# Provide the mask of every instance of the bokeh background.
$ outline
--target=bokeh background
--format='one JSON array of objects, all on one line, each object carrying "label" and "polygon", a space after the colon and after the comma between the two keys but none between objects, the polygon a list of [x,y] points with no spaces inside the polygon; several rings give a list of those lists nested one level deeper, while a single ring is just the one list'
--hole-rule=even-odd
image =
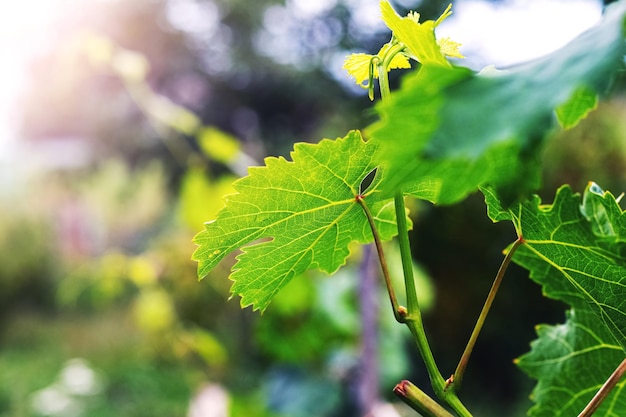
[{"label": "bokeh background", "polygon": [[[233,181],[268,155],[288,156],[293,143],[342,136],[350,129],[366,127],[374,118],[367,95],[341,69],[344,57],[353,52],[375,52],[390,36],[379,17],[377,0],[332,0],[26,0],[3,3],[0,30],[0,416],[303,417],[416,415],[395,400],[390,388],[406,377],[428,390],[427,377],[406,329],[395,324],[378,283],[369,249],[356,247],[348,265],[332,278],[314,272],[297,278],[279,295],[263,315],[239,308],[238,300],[230,299],[228,273],[235,259],[231,256],[199,283],[192,260],[193,236],[219,211]],[[427,330],[442,372],[453,372],[502,257],[502,249],[515,239],[511,226],[490,223],[479,194],[458,205],[444,208],[410,201],[415,226],[411,236]],[[453,4],[454,15],[438,29],[462,44],[467,60],[458,63],[477,69],[490,64],[505,67],[554,50],[600,19],[603,4],[598,1],[499,1],[457,0]],[[470,363],[461,396],[478,416],[524,416],[533,382],[514,367],[513,359],[528,350],[537,322],[562,322],[564,306],[544,298],[522,270],[512,265]],[[556,132],[544,152],[544,201],[550,201],[557,186],[567,182],[580,192],[591,179],[618,195],[626,188],[626,107],[622,80],[617,79],[613,95],[573,131]],[[436,19],[449,1],[392,1],[399,13],[417,9],[424,19]],[[396,86],[402,71],[391,73]],[[396,260],[392,242],[387,249]]]}]

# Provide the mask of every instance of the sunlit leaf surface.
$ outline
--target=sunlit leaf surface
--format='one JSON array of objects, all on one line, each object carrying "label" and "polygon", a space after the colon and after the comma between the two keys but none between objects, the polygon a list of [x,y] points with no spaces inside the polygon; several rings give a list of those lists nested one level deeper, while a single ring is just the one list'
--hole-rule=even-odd
[{"label": "sunlit leaf surface", "polygon": [[[381,1],[380,4],[382,19],[392,31],[395,38],[407,46],[409,54],[415,59],[423,64],[433,64],[447,67],[451,66],[445,57],[435,36],[435,28],[439,22],[446,18],[450,13],[448,8],[437,22],[430,20],[419,23],[419,14],[411,13],[405,17],[399,16],[388,1]],[[452,49],[454,55],[458,54],[458,45]]]},{"label": "sunlit leaf surface", "polygon": [[[365,243],[372,241],[372,235],[363,210],[355,200],[364,179],[376,167],[374,161],[375,145],[363,141],[359,132],[353,131],[343,138],[335,140],[324,139],[318,144],[299,143],[295,145],[291,161],[281,158],[265,158],[266,166],[250,168],[249,175],[233,184],[237,193],[227,197],[226,207],[218,213],[217,219],[206,224],[205,229],[196,236],[195,241],[199,246],[193,257],[199,264],[199,276],[204,277],[226,254],[244,246],[230,277],[235,281],[231,291],[242,296],[242,306],[253,305],[255,309],[265,309],[273,296],[297,275],[313,267],[331,274],[344,264],[349,252],[348,245],[354,241]],[[376,219],[381,237],[388,240],[395,232],[394,208],[390,200],[384,200],[379,190],[383,173],[379,169],[372,183],[364,191],[365,199]]]}]

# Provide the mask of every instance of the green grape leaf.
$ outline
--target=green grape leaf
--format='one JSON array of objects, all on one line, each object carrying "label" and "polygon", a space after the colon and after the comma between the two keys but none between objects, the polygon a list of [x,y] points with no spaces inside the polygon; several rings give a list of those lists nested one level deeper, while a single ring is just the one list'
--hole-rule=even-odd
[{"label": "green grape leaf", "polygon": [[513,256],[513,261],[530,271],[530,277],[542,286],[546,296],[563,301],[576,309],[587,309],[596,313],[596,320],[608,330],[614,342],[626,350],[626,242],[622,236],[626,236],[626,216],[610,193],[605,193],[592,183],[588,186],[582,201],[579,194],[574,194],[569,186],[563,186],[558,191],[552,205],[542,205],[538,196],[522,203],[518,203],[509,208],[507,214],[493,192],[484,193],[493,221],[509,218],[515,226],[517,234],[523,238],[523,243]]},{"label": "green grape leaf", "polygon": [[[601,386],[626,356],[626,222],[626,216],[613,195],[602,190],[597,184],[589,182],[582,198],[567,186],[560,187],[551,206],[542,204],[538,196],[505,209],[493,188],[483,188],[489,216],[493,221],[511,220],[523,242],[513,256],[513,261],[529,270],[531,278],[541,285],[546,296],[563,301],[573,307],[568,313],[566,323],[558,326],[538,326],[538,340],[533,342],[531,351],[517,361],[520,368],[539,381],[532,393],[535,404],[528,413],[534,417],[563,416],[576,415],[581,412]],[[612,417],[623,415],[626,405],[625,380],[609,396],[594,415]]]},{"label": "green grape leaf", "polygon": [[231,292],[241,295],[242,308],[252,304],[254,309],[265,309],[274,295],[294,277],[307,270],[316,268],[330,274],[346,262],[351,242],[369,243],[373,238],[365,214],[355,198],[362,191],[365,200],[373,214],[382,239],[389,239],[396,233],[394,207],[391,200],[384,198],[380,190],[383,173],[379,168],[366,190],[361,190],[362,182],[376,167],[374,156],[377,147],[372,143],[363,141],[359,131],[352,131],[346,137],[334,140],[325,139],[317,144],[296,143],[290,161],[283,158],[266,158],[264,167],[250,167],[249,175],[233,183],[237,193],[227,197],[226,205],[218,214],[216,220],[206,223],[205,229],[193,239],[199,246],[192,257],[199,262],[198,273],[201,279],[227,254],[245,245],[238,257],[230,278],[234,281]]},{"label": "green grape leaf", "polygon": [[603,21],[559,50],[540,59],[499,72],[474,73],[468,69],[426,64],[418,71],[404,77],[401,88],[391,95],[391,99],[376,106],[381,119],[367,130],[373,141],[381,145],[380,158],[387,163],[389,187],[395,189],[426,191],[416,196],[442,204],[458,202],[482,184],[496,187],[509,204],[539,185],[538,154],[545,137],[555,125],[555,109],[559,108],[569,125],[583,113],[571,109],[577,93],[583,88],[596,93],[605,92],[616,72],[623,67],[626,45],[623,31],[626,2],[622,1],[609,6]]},{"label": "green grape leaf", "polygon": [[[598,317],[587,308],[568,310],[566,323],[554,326],[542,325],[537,327],[538,339],[531,344],[531,351],[519,358],[516,362],[519,367],[538,382],[531,395],[535,405],[530,409],[528,414],[533,417],[575,416],[580,413],[613,371],[622,361],[626,355],[622,347],[616,344],[611,333],[605,326],[598,326]],[[618,417],[626,414],[626,381],[622,381],[609,395],[593,415],[599,417]]]},{"label": "green grape leaf", "polygon": [[593,90],[584,86],[583,86],[574,91],[574,92],[568,101],[559,106],[556,110],[556,114],[560,125],[565,129],[569,129],[574,127],[592,111],[596,109],[598,104],[598,94]]}]

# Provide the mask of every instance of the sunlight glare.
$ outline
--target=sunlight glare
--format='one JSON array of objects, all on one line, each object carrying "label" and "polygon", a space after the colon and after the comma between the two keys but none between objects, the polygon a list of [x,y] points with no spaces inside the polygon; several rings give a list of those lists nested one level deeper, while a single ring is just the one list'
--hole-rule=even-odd
[{"label": "sunlight glare", "polygon": [[593,0],[513,0],[501,2],[489,2],[477,0],[455,2],[452,17],[444,21],[437,31],[438,37],[450,37],[462,44],[461,53],[467,57],[461,64],[477,69],[490,65],[500,68],[527,61],[547,54],[560,48],[584,31],[599,22],[602,12],[601,2]]},{"label": "sunlight glare", "polygon": [[0,16],[0,74],[0,193],[13,183],[14,169],[10,164],[16,164],[17,132],[16,120],[18,120],[19,112],[17,100],[20,92],[28,83],[27,75],[29,66],[37,55],[42,53],[53,45],[55,40],[54,24],[74,1],[67,0],[22,0],[7,2]]}]

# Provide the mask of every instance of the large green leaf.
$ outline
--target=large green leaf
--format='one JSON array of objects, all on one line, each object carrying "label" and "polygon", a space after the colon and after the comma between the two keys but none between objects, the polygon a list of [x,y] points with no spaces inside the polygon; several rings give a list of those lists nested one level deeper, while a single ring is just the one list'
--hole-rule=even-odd
[{"label": "large green leaf", "polygon": [[452,203],[463,198],[482,184],[489,184],[512,194],[505,197],[510,201],[539,184],[535,160],[543,139],[554,125],[556,107],[561,111],[563,124],[571,125],[584,116],[592,103],[585,101],[592,92],[605,92],[615,72],[623,67],[623,59],[626,48],[623,31],[626,2],[622,1],[609,7],[602,23],[586,32],[563,48],[540,59],[507,70],[475,74],[466,69],[425,64],[420,71],[405,77],[401,88],[392,94],[391,101],[379,105],[380,120],[369,130],[374,140],[381,145],[381,158],[388,165],[390,187],[408,190],[426,190],[420,197],[440,203]]},{"label": "large green leaf", "polygon": [[[532,343],[532,350],[517,360],[519,367],[538,381],[531,396],[536,404],[529,410],[529,415],[535,417],[566,417],[578,415],[626,355],[623,349],[613,341],[613,337],[606,327],[598,324],[598,317],[591,311],[583,308],[569,311],[565,324],[555,326],[541,325],[537,327],[538,339]],[[626,381],[622,381],[605,400],[593,416],[599,417],[618,417],[626,415]]]},{"label": "large green leaf", "polygon": [[582,201],[579,194],[574,194],[567,185],[558,189],[553,205],[543,205],[537,196],[523,203],[519,203],[506,210],[502,208],[494,193],[488,190],[484,191],[489,209],[489,215],[495,221],[509,218],[515,226],[518,236],[522,236],[524,241],[513,257],[513,261],[529,270],[531,278],[543,286],[545,295],[565,302],[577,309],[588,309],[596,314],[600,325],[604,325],[613,337],[614,342],[626,349],[626,244],[621,236],[626,236],[626,216],[610,193],[598,192],[599,187],[592,183],[588,186]]},{"label": "large green leaf", "polygon": [[[626,215],[612,194],[605,192],[595,183],[589,183],[582,198],[567,186],[560,187],[552,205],[542,205],[538,196],[505,210],[493,189],[483,189],[490,219],[496,221],[511,220],[523,242],[513,257],[513,261],[529,270],[531,278],[542,285],[545,296],[564,301],[574,308],[568,313],[566,324],[558,326],[538,326],[538,340],[533,342],[531,352],[521,357],[518,362],[519,366],[530,375],[539,380],[532,396],[536,403],[529,415],[542,417],[578,415],[626,355],[626,231]],[[626,384],[624,380],[604,403],[596,415],[610,417],[626,415],[626,393],[622,391]]]},{"label": "large green leaf", "polygon": [[[373,238],[364,212],[355,199],[361,192],[362,182],[375,167],[374,160],[376,145],[363,141],[359,132],[353,131],[344,138],[333,140],[325,139],[317,144],[298,143],[294,147],[291,161],[281,158],[266,158],[264,167],[250,167],[249,175],[235,182],[234,187],[237,193],[227,197],[226,207],[218,213],[217,219],[205,224],[205,230],[199,233],[194,240],[199,246],[192,257],[199,262],[198,275],[203,278],[227,253],[250,243],[237,258],[231,277],[235,282],[231,291],[242,296],[241,306],[253,305],[255,309],[265,309],[273,296],[295,276],[309,269],[316,268],[331,274],[343,265],[349,253],[349,244],[354,241],[364,243],[371,242]],[[365,200],[373,213],[382,239],[390,239],[396,230],[394,209],[391,201],[384,199],[379,189],[383,174],[379,169],[374,179],[364,192]]]}]

